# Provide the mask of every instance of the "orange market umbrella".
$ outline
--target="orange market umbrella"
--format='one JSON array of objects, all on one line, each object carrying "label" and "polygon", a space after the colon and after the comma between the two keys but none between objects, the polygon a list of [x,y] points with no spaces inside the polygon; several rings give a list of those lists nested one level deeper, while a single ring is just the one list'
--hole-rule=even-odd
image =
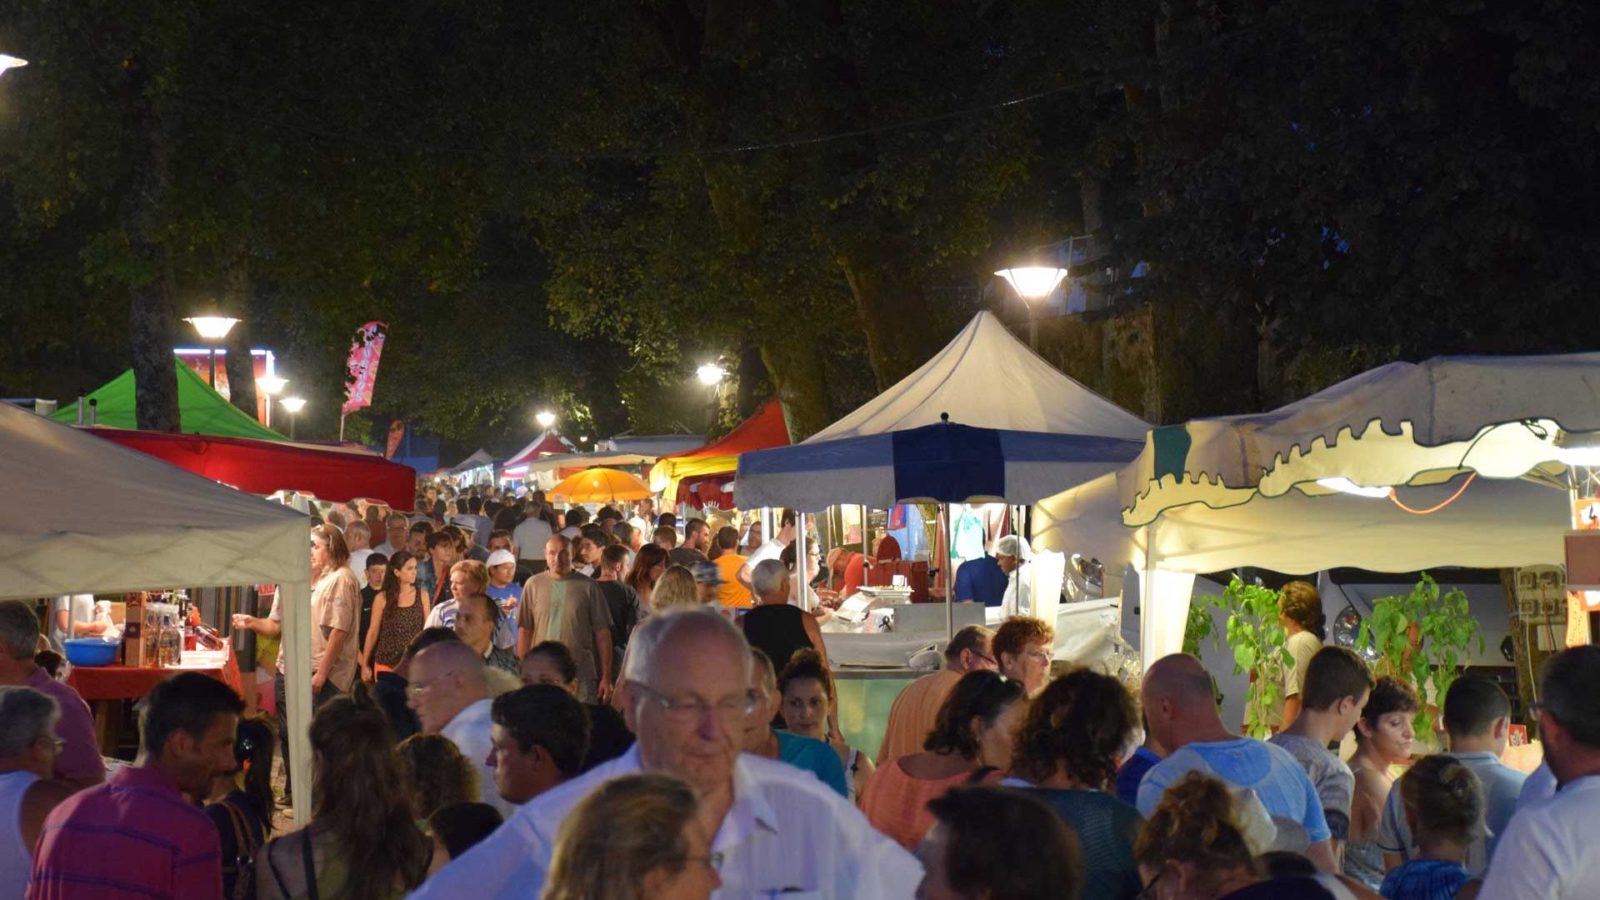
[{"label": "orange market umbrella", "polygon": [[596,503],[648,499],[654,495],[649,487],[637,477],[621,470],[600,467],[582,471],[561,481],[548,492],[551,498],[576,503]]}]

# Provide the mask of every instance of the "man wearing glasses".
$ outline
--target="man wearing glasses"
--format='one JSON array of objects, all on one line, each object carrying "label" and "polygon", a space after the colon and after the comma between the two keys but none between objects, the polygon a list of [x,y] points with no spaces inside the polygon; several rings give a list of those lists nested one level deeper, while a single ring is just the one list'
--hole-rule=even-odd
[{"label": "man wearing glasses", "polygon": [[561,825],[577,804],[604,781],[638,772],[665,772],[686,781],[699,795],[701,823],[713,837],[711,852],[722,855],[720,896],[739,897],[789,894],[830,898],[910,898],[921,876],[921,865],[898,845],[874,831],[857,809],[816,779],[782,763],[739,752],[744,723],[751,710],[749,648],[738,629],[719,616],[687,608],[653,615],[635,631],[619,690],[624,711],[638,742],[627,754],[530,801],[491,836],[432,877],[413,898],[477,897],[504,898],[536,896],[542,887]]},{"label": "man wearing glasses", "polygon": [[885,734],[875,762],[878,768],[899,757],[921,752],[928,733],[933,729],[939,710],[960,678],[968,672],[979,670],[996,671],[999,667],[991,651],[992,631],[984,626],[971,625],[958,630],[944,651],[945,665],[943,669],[917,679],[902,689],[893,702],[885,729]]}]

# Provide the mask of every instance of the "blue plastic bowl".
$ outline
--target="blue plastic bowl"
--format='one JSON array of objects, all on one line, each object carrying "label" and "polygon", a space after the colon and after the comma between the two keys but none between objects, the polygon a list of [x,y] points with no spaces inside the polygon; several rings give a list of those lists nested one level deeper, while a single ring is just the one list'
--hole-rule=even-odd
[{"label": "blue plastic bowl", "polygon": [[120,642],[111,642],[95,638],[78,638],[65,640],[66,657],[76,667],[95,667],[109,665],[115,661]]}]

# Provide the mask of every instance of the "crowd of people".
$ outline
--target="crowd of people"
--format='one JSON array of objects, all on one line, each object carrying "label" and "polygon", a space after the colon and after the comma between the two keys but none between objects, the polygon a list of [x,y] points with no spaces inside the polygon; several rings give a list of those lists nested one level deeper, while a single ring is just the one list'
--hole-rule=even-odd
[{"label": "crowd of people", "polygon": [[[0,898],[684,898],[769,896],[975,898],[1393,898],[1397,900],[1600,897],[1600,855],[1582,849],[1600,782],[1600,646],[1567,649],[1544,664],[1535,714],[1546,763],[1530,778],[1503,764],[1512,706],[1496,683],[1468,673],[1439,700],[1446,749],[1414,760],[1417,695],[1344,648],[1320,646],[1311,602],[1286,589],[1284,616],[1296,619],[1281,727],[1266,741],[1234,734],[1222,720],[1214,681],[1194,656],[1156,659],[1134,693],[1115,677],[1084,668],[1053,672],[1051,625],[1025,616],[961,629],[945,647],[943,668],[912,681],[893,702],[880,747],[851,747],[838,724],[838,693],[821,634],[831,580],[794,572],[795,518],[781,517],[773,539],[748,548],[737,530],[659,518],[643,510],[557,513],[538,497],[465,497],[449,520],[418,522],[377,509],[328,511],[312,529],[312,772],[291,774],[277,746],[287,723],[251,715],[231,687],[190,672],[164,679],[141,705],[139,759],[104,778],[87,705],[34,662],[41,625],[29,603],[0,602]],[[284,802],[307,806],[309,826],[275,832],[274,764],[285,770]],[[282,627],[277,605],[265,616],[239,615],[236,626],[270,636]],[[1336,750],[1348,735],[1357,747],[1347,763]],[[436,513],[443,498],[421,496],[418,508]],[[280,654],[276,688],[281,712],[285,665]]]}]

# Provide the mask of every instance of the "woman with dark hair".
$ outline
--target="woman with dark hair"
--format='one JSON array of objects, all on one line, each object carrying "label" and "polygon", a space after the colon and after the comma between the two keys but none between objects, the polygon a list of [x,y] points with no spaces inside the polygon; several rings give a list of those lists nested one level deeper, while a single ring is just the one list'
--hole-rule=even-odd
[{"label": "woman with dark hair", "polygon": [[420,559],[404,550],[398,550],[391,557],[382,587],[374,601],[366,643],[361,656],[363,680],[371,683],[379,666],[392,669],[399,664],[407,646],[422,630],[430,608],[428,597],[417,584],[417,569]]},{"label": "woman with dark hair", "polygon": [[[1011,900],[1077,900],[1083,880],[1083,854],[1071,830],[1045,805],[1022,792],[990,787],[956,788],[929,802],[929,811],[936,823],[916,851],[926,871],[916,896],[930,900],[980,900],[985,897]],[[1081,893],[1086,898],[1102,897],[1091,889]]]},{"label": "woman with dark hair", "polygon": [[1288,727],[1298,715],[1301,708],[1301,697],[1306,671],[1311,659],[1323,646],[1325,617],[1320,596],[1315,586],[1308,582],[1296,580],[1286,584],[1280,594],[1280,624],[1285,628],[1286,636],[1284,647],[1292,656],[1292,663],[1285,668],[1282,689],[1282,704],[1274,730],[1280,731]]},{"label": "woman with dark hair", "polygon": [[1343,871],[1374,891],[1380,887],[1385,873],[1382,850],[1375,841],[1388,795],[1393,785],[1392,767],[1409,759],[1415,738],[1412,721],[1420,706],[1418,697],[1409,686],[1391,677],[1377,679],[1355,728],[1356,751],[1348,762],[1354,778],[1349,837],[1343,859]]},{"label": "woman with dark hair", "polygon": [[309,732],[315,763],[312,788],[313,824],[269,842],[258,855],[256,866],[257,890],[260,900],[298,900],[302,898],[340,898],[344,900],[387,900],[402,897],[423,882],[431,851],[417,824],[408,795],[395,787],[405,782],[386,716],[374,706],[348,698],[336,698],[317,711]]},{"label": "woman with dark hair", "polygon": [[623,581],[639,595],[641,612],[653,610],[652,596],[657,582],[671,565],[667,550],[652,542],[641,545],[635,555],[631,567]]},{"label": "woman with dark hair", "polygon": [[676,778],[661,774],[634,774],[612,780],[592,791],[561,823],[542,900],[653,900],[660,897],[676,900],[707,900],[721,884],[717,872],[722,856],[710,850],[711,837],[698,819],[698,800],[693,790]]},{"label": "woman with dark hair", "polygon": [[483,840],[504,822],[501,813],[491,805],[479,802],[468,802],[442,807],[427,818],[433,842],[433,853],[429,876]]},{"label": "woman with dark hair", "polygon": [[836,688],[832,674],[814,649],[801,649],[792,655],[788,664],[778,676],[778,688],[781,699],[780,711],[789,732],[828,743],[838,754],[846,772],[850,800],[855,801],[875,770],[874,764],[868,755],[846,743],[834,720],[837,707]]},{"label": "woman with dark hair", "polygon": [[901,757],[878,769],[861,793],[860,805],[872,826],[913,850],[934,823],[927,803],[955,787],[999,779],[1012,760],[1012,733],[1026,707],[1021,684],[991,671],[973,671],[961,677],[939,710],[935,726],[925,741],[923,752]]},{"label": "woman with dark hair", "polygon": [[1142,819],[1135,808],[1113,796],[1118,762],[1140,721],[1128,690],[1114,677],[1079,668],[1056,679],[1033,701],[1017,735],[1011,766],[1012,779],[1024,783],[1076,832],[1084,855],[1084,896],[1099,898],[1133,898],[1140,893],[1142,887],[1132,851]]},{"label": "woman with dark hair", "polygon": [[480,801],[482,797],[477,771],[452,740],[442,734],[413,734],[399,743],[396,749],[406,790],[419,820],[427,820],[439,809],[457,804]]},{"label": "woman with dark hair", "polygon": [[[240,719],[235,735],[234,756],[237,766],[234,772],[213,779],[210,801],[203,809],[219,832],[224,896],[230,898],[255,897],[253,873],[249,872],[257,852],[271,831],[275,800],[271,782],[276,738],[275,728],[265,719],[252,717]],[[236,881],[242,875],[248,880],[241,890],[236,890]]]}]

